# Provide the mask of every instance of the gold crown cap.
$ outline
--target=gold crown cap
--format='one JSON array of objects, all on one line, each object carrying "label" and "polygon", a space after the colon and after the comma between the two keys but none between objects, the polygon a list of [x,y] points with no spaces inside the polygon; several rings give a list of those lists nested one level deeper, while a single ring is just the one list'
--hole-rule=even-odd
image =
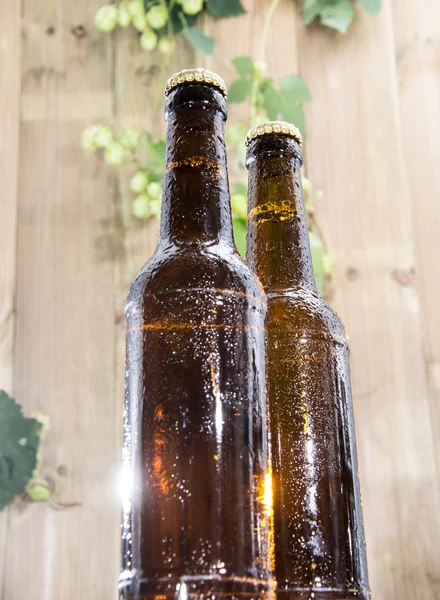
[{"label": "gold crown cap", "polygon": [[165,95],[168,95],[170,91],[178,85],[188,83],[205,83],[218,88],[226,99],[227,97],[227,89],[224,81],[215,73],[203,68],[199,68],[195,69],[186,69],[172,75],[168,80],[165,87]]},{"label": "gold crown cap", "polygon": [[298,128],[294,125],[284,121],[269,121],[251,128],[248,132],[245,139],[245,145],[249,146],[250,142],[257,137],[269,134],[280,134],[290,136],[301,146],[302,144],[302,136]]}]

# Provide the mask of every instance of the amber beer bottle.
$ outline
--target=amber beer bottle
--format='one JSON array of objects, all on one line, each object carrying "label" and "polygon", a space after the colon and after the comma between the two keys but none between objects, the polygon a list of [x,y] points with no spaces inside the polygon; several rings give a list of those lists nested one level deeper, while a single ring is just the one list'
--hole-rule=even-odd
[{"label": "amber beer bottle", "polygon": [[248,263],[260,279],[267,295],[268,308],[266,365],[274,497],[275,574],[278,600],[335,600],[352,598],[367,599],[369,594],[366,557],[356,453],[347,341],[341,321],[317,291],[314,278],[302,189],[300,170],[302,162],[300,133],[294,126],[281,122],[269,122],[251,130],[246,139],[249,176]]},{"label": "amber beer bottle", "polygon": [[171,77],[166,88],[167,147],[160,238],[155,253],[138,274],[131,287],[126,308],[127,343],[123,478],[127,490],[123,501],[121,599],[243,598],[256,600],[265,594],[268,580],[268,562],[267,449],[264,350],[265,295],[260,283],[236,251],[233,238],[224,133],[226,87],[218,76],[202,69],[184,71]]}]

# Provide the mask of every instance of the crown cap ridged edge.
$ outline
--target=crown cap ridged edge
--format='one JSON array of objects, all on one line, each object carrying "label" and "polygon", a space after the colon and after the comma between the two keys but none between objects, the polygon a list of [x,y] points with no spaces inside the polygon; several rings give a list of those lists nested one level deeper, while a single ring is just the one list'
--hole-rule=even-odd
[{"label": "crown cap ridged edge", "polygon": [[248,132],[245,139],[245,145],[248,146],[254,138],[268,134],[278,134],[290,136],[301,146],[303,141],[302,136],[298,128],[293,124],[283,121],[269,121],[253,127]]},{"label": "crown cap ridged edge", "polygon": [[187,83],[205,83],[213,86],[219,89],[225,98],[227,98],[227,88],[225,83],[222,78],[215,73],[203,68],[199,68],[195,69],[186,69],[172,75],[168,80],[165,87],[165,95],[168,95],[170,91],[179,85]]}]

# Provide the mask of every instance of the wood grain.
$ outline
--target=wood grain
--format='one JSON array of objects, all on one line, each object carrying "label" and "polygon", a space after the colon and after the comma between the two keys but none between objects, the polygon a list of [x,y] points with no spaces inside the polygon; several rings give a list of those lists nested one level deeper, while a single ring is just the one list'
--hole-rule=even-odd
[{"label": "wood grain", "polygon": [[424,1],[416,3],[405,0],[393,3],[393,28],[395,41],[401,128],[407,181],[411,196],[416,256],[416,278],[422,311],[421,318],[423,333],[423,342],[431,403],[431,413],[437,453],[437,469],[440,474],[440,358],[440,316],[438,298],[439,287],[438,278],[440,259],[440,247],[438,243],[438,233],[440,229],[440,216],[438,208],[440,196],[440,181],[438,175],[440,155],[440,41],[438,34],[440,19],[440,6],[438,2]]},{"label": "wood grain", "polygon": [[[13,356],[15,313],[16,249],[18,159],[20,128],[20,91],[21,45],[20,29],[21,25],[20,6],[18,2],[10,6],[5,3],[0,3],[0,158],[0,241],[1,245],[0,262],[0,389],[13,394]],[[2,596],[5,558],[7,554],[9,511],[0,513],[0,597]]]},{"label": "wood grain", "polygon": [[[110,38],[94,30],[93,17],[100,0],[55,3],[26,0],[24,4],[22,81],[23,87],[23,105],[29,105],[27,98],[39,98],[41,108],[22,123],[21,133],[17,276],[17,312],[14,386],[17,398],[28,412],[39,411],[50,417],[51,429],[41,449],[43,457],[42,474],[53,477],[62,502],[80,502],[77,508],[55,510],[47,505],[13,506],[10,511],[10,523],[5,561],[2,600],[38,600],[91,598],[104,600],[116,596],[116,578],[119,560],[119,515],[117,485],[119,454],[115,437],[116,408],[113,403],[114,322],[113,317],[112,261],[102,258],[100,239],[111,217],[113,192],[108,172],[99,159],[84,156],[79,145],[81,129],[90,123],[86,116],[111,107],[112,85]],[[87,109],[85,119],[78,111],[69,116],[65,109],[74,94],[88,92],[91,104],[95,90],[97,105],[94,110]],[[71,29],[81,24],[86,34],[79,38]],[[102,103],[103,94],[108,96],[108,101]]]},{"label": "wood grain", "polygon": [[0,152],[0,239],[1,243],[0,266],[0,388],[12,394],[13,364],[14,305],[16,273],[16,233],[17,211],[18,159],[20,128],[20,81],[21,59],[21,40],[20,35],[21,21],[19,3],[9,7],[4,2],[0,6],[0,91]]},{"label": "wood grain", "polygon": [[[410,270],[414,264],[415,254],[411,203],[400,126],[397,80],[390,4],[386,1],[379,17],[374,18],[359,10],[355,24],[346,37],[313,28],[301,30],[301,71],[311,88],[314,99],[307,109],[310,136],[306,146],[307,164],[312,181],[325,192],[325,197],[318,209],[335,264],[336,297],[334,302],[345,322],[351,339],[356,418],[372,589],[375,599],[432,600],[438,596],[439,514],[438,487],[422,337],[419,296],[413,286],[402,284],[395,272]],[[350,267],[358,276],[349,280],[346,275]]]},{"label": "wood grain", "polygon": [[[43,446],[43,474],[53,477],[63,501],[80,501],[81,506],[63,511],[17,502],[0,517],[0,600],[107,600],[115,597],[119,564],[119,500],[117,495],[124,355],[123,306],[132,277],[155,249],[158,221],[140,222],[131,215],[130,166],[117,173],[104,165],[100,156],[85,156],[78,144],[84,126],[95,122],[149,126],[152,90],[159,84],[160,53],[142,53],[133,30],[118,30],[110,36],[96,31],[92,19],[103,0],[24,0],[21,41],[20,2],[0,3],[0,241],[0,387],[14,392],[26,411],[47,413],[52,427]],[[311,88],[313,101],[306,104],[309,136],[305,148],[305,167],[315,187],[325,192],[317,211],[335,266],[334,302],[350,333],[357,430],[372,590],[374,600],[438,600],[440,594],[439,468],[440,462],[440,319],[438,309],[438,165],[440,158],[440,85],[438,28],[440,9],[436,0],[385,0],[378,18],[360,10],[347,36],[302,24],[298,2],[280,0],[269,36],[267,52],[268,74],[276,79],[288,73],[301,73]],[[165,74],[187,67],[206,66],[220,73],[228,83],[235,77],[230,59],[244,54],[260,58],[261,29],[270,0],[246,0],[247,15],[230,20],[203,19],[203,28],[217,39],[216,54],[207,58],[193,52],[183,39]],[[246,107],[230,106],[228,124],[249,118]],[[247,175],[231,156],[229,164],[233,181]],[[159,112],[152,125],[155,136],[162,136],[166,127]]]}]

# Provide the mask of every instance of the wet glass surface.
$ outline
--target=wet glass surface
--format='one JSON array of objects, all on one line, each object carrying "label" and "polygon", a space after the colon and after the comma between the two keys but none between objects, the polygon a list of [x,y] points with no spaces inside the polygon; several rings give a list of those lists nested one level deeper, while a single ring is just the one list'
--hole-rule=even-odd
[{"label": "wet glass surface", "polygon": [[251,142],[248,155],[250,203],[248,247],[247,261],[259,277],[267,293],[268,305],[267,334],[267,386],[270,423],[274,500],[274,524],[276,593],[280,600],[369,598],[366,556],[358,473],[349,368],[348,348],[343,327],[337,315],[319,295],[315,287],[300,176],[301,155],[298,144],[286,136],[266,135]]},{"label": "wet glass surface", "polygon": [[266,302],[263,289],[233,246],[223,129],[225,114],[224,101],[218,91],[203,85],[186,85],[171,93],[168,102],[168,144],[160,243],[156,252],[134,281],[127,304],[127,355],[124,459],[127,487],[123,510],[123,570],[120,581],[121,598],[231,597],[256,598],[266,595],[269,578],[268,552],[267,449],[264,349],[264,325]]}]

